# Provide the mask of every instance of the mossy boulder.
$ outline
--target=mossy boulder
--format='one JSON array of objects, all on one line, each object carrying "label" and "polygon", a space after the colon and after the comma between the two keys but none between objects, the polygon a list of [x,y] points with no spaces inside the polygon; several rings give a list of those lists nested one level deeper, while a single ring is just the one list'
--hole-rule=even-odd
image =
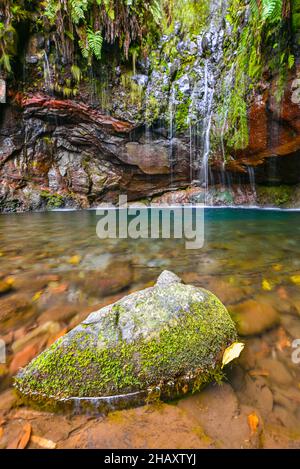
[{"label": "mossy boulder", "polygon": [[224,350],[236,340],[236,330],[233,322],[223,304],[209,291],[189,285],[184,285],[175,274],[165,271],[160,276],[155,286],[134,293],[92,314],[78,326],[61,338],[18,373],[15,379],[15,387],[25,398],[40,403],[64,403],[89,401],[101,407],[110,406],[119,407],[139,404],[154,396],[164,399],[174,398],[189,391],[199,390],[202,386],[215,379],[219,380],[222,376],[222,359]]}]

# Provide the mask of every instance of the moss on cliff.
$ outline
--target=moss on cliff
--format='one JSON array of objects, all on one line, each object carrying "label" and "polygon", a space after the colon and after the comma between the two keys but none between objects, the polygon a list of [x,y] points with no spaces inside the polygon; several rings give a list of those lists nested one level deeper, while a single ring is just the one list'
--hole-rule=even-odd
[{"label": "moss on cliff", "polygon": [[258,203],[261,205],[266,205],[273,206],[277,207],[284,206],[290,202],[292,198],[294,191],[293,186],[281,185],[279,186],[258,186],[256,190]]}]

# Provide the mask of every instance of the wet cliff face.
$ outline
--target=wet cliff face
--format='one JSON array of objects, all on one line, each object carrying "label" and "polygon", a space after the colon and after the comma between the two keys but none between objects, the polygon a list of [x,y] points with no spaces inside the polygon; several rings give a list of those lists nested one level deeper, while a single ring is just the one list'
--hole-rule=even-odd
[{"label": "wet cliff face", "polygon": [[4,113],[1,134],[1,147],[0,151],[1,165],[0,169],[2,208],[8,210],[15,210],[53,208],[62,206],[83,207],[95,206],[102,202],[116,202],[120,193],[126,193],[129,200],[134,200],[186,185],[188,170],[188,150],[183,142],[177,139],[173,139],[171,160],[169,141],[163,135],[152,133],[148,136],[142,129],[135,129],[133,124],[107,116],[83,103],[35,95],[34,97],[20,99],[18,106],[7,106]]},{"label": "wet cliff face", "polygon": [[[277,68],[276,53],[269,66],[262,66],[264,56],[255,65],[261,78],[256,84],[257,76],[245,82],[245,76],[254,72],[242,61],[245,44],[250,51],[262,45],[252,43],[253,27],[249,4],[236,0],[214,0],[203,14],[204,20],[198,24],[176,21],[152,44],[146,55],[138,54],[133,48],[126,61],[115,45],[104,43],[101,61],[93,61],[87,66],[82,62],[74,66],[57,50],[57,40],[50,31],[34,32],[23,27],[21,44],[14,78],[5,77],[7,92],[7,104],[0,104],[0,210],[7,211],[63,207],[83,207],[96,206],[103,202],[116,202],[120,193],[126,193],[130,200],[156,197],[163,193],[193,186],[191,193],[202,193],[204,188],[215,186],[237,185],[244,194],[243,203],[252,203],[255,180],[261,184],[298,184],[299,180],[292,168],[298,168],[300,159],[300,64],[298,23],[300,8],[297,1],[292,1],[293,11],[288,23],[271,34],[285,37],[292,23],[292,33],[288,37],[281,56],[285,67]],[[265,54],[270,54],[270,44],[265,43]]]}]

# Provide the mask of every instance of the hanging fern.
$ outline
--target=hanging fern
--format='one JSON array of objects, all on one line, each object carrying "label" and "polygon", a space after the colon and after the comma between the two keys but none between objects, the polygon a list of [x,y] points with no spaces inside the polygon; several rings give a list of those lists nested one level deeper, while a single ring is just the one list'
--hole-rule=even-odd
[{"label": "hanging fern", "polygon": [[282,0],[262,0],[262,17],[263,21],[276,22],[280,21],[282,17],[282,6],[283,8]]},{"label": "hanging fern", "polygon": [[87,36],[89,51],[99,60],[101,57],[102,48],[103,38],[100,31],[93,31],[92,29],[88,29],[87,34]]},{"label": "hanging fern", "polygon": [[149,4],[149,9],[152,15],[153,19],[156,24],[158,24],[161,22],[163,14],[161,4],[162,3],[158,0],[153,0],[153,2]]},{"label": "hanging fern", "polygon": [[69,0],[69,2],[71,9],[71,15],[72,21],[77,25],[80,21],[85,19],[85,14],[88,8],[88,0]]}]

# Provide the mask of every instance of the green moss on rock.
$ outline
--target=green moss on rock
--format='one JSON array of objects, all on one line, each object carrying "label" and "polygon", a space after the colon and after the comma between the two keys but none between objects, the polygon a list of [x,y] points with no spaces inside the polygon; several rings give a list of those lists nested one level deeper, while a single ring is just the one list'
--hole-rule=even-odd
[{"label": "green moss on rock", "polygon": [[[175,397],[188,391],[197,390],[213,379],[219,380],[222,376],[221,361],[225,348],[236,340],[236,332],[234,324],[222,303],[211,293],[203,289],[180,283],[173,274],[163,272],[155,286],[132,294],[125,298],[92,314],[80,325],[58,340],[47,350],[41,354],[15,377],[15,386],[24,395],[30,398],[62,400],[75,397],[84,398],[116,396],[133,393],[144,392],[151,396],[155,389],[162,398]],[[167,282],[161,281],[167,278]]]},{"label": "green moss on rock", "polygon": [[279,186],[258,186],[256,190],[258,203],[261,205],[267,205],[279,207],[280,206],[284,206],[290,202],[292,198],[293,192],[293,186],[281,185]]}]

